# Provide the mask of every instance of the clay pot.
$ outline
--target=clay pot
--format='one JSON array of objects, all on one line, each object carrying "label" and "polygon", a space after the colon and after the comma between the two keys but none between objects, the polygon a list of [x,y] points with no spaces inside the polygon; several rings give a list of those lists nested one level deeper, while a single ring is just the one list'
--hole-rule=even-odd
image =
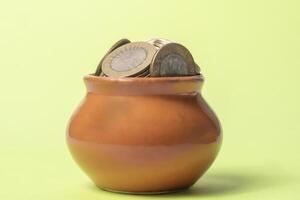
[{"label": "clay pot", "polygon": [[97,186],[103,189],[114,191],[136,193],[154,193],[167,192],[187,188],[196,182],[203,173],[207,170],[214,160],[220,148],[221,138],[220,125],[215,115],[204,100],[199,92],[203,84],[203,79],[202,75],[185,77],[130,78],[116,79],[86,75],[84,79],[87,89],[87,95],[73,115],[70,121],[67,132],[67,142],[72,155],[75,160]]}]

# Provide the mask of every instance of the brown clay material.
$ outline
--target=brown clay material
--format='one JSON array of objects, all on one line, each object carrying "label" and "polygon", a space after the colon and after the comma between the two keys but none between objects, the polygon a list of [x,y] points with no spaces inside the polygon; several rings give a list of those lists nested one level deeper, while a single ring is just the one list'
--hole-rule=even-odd
[{"label": "brown clay material", "polygon": [[203,83],[202,75],[195,76],[177,77],[139,78],[114,79],[106,77],[99,77],[88,75],[84,79],[88,92],[82,103],[72,116],[67,131],[67,142],[73,158],[94,182],[98,187],[113,191],[136,193],[157,193],[178,190],[189,187],[198,180],[213,162],[219,150],[221,142],[221,132],[220,125],[215,115],[204,100],[199,92]]}]

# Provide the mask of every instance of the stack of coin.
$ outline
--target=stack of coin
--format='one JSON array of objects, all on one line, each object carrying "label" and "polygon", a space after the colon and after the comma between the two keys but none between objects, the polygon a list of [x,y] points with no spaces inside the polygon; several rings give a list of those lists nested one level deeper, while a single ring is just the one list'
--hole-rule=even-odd
[{"label": "stack of coin", "polygon": [[200,74],[200,68],[194,61],[192,56],[188,49],[182,45],[167,39],[155,38],[144,42],[131,42],[127,39],[121,39],[112,46],[101,60],[95,73],[96,76],[105,76],[114,78],[135,77],[160,77],[183,76],[190,76]]}]

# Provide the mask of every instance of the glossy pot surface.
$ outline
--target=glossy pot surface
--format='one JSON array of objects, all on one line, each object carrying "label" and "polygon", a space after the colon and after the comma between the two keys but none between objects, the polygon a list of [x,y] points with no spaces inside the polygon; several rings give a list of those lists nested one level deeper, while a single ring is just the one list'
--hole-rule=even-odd
[{"label": "glossy pot surface", "polygon": [[67,132],[67,142],[72,156],[85,173],[90,177],[97,186],[103,189],[114,191],[137,193],[156,193],[172,191],[187,188],[198,180],[213,162],[219,150],[221,142],[221,128],[216,116],[202,97],[200,93],[203,82],[203,76],[147,78],[132,78],[116,79],[86,75],[84,79],[87,89],[87,94],[80,105],[71,117]]}]

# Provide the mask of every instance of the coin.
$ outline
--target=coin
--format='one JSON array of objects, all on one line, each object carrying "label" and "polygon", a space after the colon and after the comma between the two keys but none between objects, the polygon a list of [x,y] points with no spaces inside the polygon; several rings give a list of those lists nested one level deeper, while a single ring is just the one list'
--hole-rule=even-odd
[{"label": "coin", "polygon": [[120,40],[115,43],[107,52],[101,60],[97,67],[95,74],[97,76],[105,76],[103,72],[102,74],[102,65],[104,58],[114,50],[121,46],[126,45],[124,44],[130,43],[130,40],[129,40],[125,38],[124,38]]},{"label": "coin", "polygon": [[147,42],[153,45],[157,48],[159,49],[160,48],[166,44],[170,43],[174,42],[173,41],[161,38],[154,38],[147,41]]},{"label": "coin", "polygon": [[196,62],[195,65],[195,70],[196,74],[200,74],[201,70],[198,64]]},{"label": "coin", "polygon": [[149,75],[150,74],[148,69],[147,71],[146,69],[146,71],[142,73],[137,75],[137,77],[145,77]]},{"label": "coin", "polygon": [[143,72],[148,69],[151,63],[153,57],[157,50],[154,46],[146,42],[132,42],[134,43],[129,43],[122,46],[116,49],[106,56],[103,61],[102,65],[102,69],[105,74],[110,77],[117,78],[128,77],[137,75]]},{"label": "coin", "polygon": [[192,56],[188,49],[183,46],[183,45],[176,43],[168,43],[161,47],[156,53],[150,66],[150,76],[156,77],[161,76],[181,76],[194,75],[196,74],[195,69],[195,64]]}]

